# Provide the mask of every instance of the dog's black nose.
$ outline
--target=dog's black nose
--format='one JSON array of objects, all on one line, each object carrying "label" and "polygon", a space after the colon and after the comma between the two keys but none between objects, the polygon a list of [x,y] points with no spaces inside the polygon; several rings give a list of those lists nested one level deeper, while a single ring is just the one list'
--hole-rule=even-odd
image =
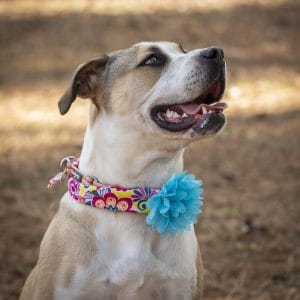
[{"label": "dog's black nose", "polygon": [[200,53],[200,57],[202,57],[208,59],[218,59],[220,60],[224,58],[224,53],[222,49],[217,47],[212,46],[212,47],[207,48],[203,49]]}]

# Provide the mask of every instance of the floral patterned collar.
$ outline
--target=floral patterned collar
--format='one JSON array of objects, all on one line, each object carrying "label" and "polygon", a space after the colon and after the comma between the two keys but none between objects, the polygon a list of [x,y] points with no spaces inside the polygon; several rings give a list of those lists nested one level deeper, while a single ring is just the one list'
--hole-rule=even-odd
[{"label": "floral patterned collar", "polygon": [[127,188],[115,186],[107,186],[101,183],[94,177],[84,176],[79,169],[79,160],[74,157],[70,156],[65,158],[61,161],[60,166],[62,171],[50,180],[48,187],[55,185],[65,177],[69,177],[68,186],[68,191],[71,197],[77,202],[99,209],[106,209],[116,212],[126,212],[147,214],[146,220],[147,224],[151,226],[163,235],[167,233],[174,235],[190,228],[190,225],[196,223],[197,215],[201,213],[202,199],[202,181],[196,180],[193,175],[180,172],[171,176],[170,178],[160,189],[147,187],[139,188]]}]

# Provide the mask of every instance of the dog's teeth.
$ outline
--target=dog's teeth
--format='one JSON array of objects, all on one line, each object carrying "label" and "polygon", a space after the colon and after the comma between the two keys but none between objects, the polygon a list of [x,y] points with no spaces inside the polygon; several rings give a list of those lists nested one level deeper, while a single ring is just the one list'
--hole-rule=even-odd
[{"label": "dog's teeth", "polygon": [[171,118],[173,114],[172,113],[168,108],[166,112],[166,117]]},{"label": "dog's teeth", "polygon": [[207,114],[207,110],[205,106],[202,107],[203,114]]},{"label": "dog's teeth", "polygon": [[182,115],[181,115],[175,111],[173,111],[169,109],[168,108],[165,114],[166,117],[169,118],[174,118],[172,119],[178,118],[187,117],[187,114],[185,113]]}]

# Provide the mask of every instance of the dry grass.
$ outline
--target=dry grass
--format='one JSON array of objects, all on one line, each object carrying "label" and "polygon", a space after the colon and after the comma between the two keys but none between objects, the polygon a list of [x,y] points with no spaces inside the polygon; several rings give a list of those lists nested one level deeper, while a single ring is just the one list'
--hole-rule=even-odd
[{"label": "dry grass", "polygon": [[66,87],[72,71],[78,64],[101,53],[125,47],[140,40],[179,40],[189,49],[215,44],[223,46],[227,59],[229,81],[225,101],[229,104],[227,128],[216,138],[192,145],[186,152],[186,167],[204,179],[206,206],[197,228],[205,260],[206,276],[205,290],[207,299],[300,299],[300,228],[299,181],[300,159],[299,154],[300,102],[298,97],[300,82],[299,4],[295,1],[250,0],[212,1],[143,1],[143,7],[133,0],[128,2],[120,1],[75,1],[68,5],[61,1],[43,1],[43,5],[36,6],[34,1],[1,1],[0,6],[0,116],[1,120],[0,169],[1,194],[0,209],[0,221],[2,232],[0,239],[0,299],[16,299],[25,278],[36,261],[40,240],[56,208],[65,187],[50,192],[46,190],[47,179],[57,172],[58,160],[67,154],[79,155],[86,119],[87,101],[78,101],[66,117],[59,116],[55,102]]}]

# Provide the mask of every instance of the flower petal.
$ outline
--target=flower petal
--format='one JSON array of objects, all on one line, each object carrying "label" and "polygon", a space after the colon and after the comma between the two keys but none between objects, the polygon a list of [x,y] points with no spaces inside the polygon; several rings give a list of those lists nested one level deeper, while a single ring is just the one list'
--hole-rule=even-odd
[{"label": "flower petal", "polygon": [[196,178],[192,175],[181,172],[177,174],[173,174],[167,182],[162,186],[161,190],[147,201],[147,207],[150,208],[150,212],[146,219],[147,223],[157,230],[161,234],[169,233],[169,234],[174,235],[190,228],[190,225],[195,223],[197,219],[197,215],[201,212],[202,199],[201,196],[203,192],[201,188],[202,182],[194,179]]}]

